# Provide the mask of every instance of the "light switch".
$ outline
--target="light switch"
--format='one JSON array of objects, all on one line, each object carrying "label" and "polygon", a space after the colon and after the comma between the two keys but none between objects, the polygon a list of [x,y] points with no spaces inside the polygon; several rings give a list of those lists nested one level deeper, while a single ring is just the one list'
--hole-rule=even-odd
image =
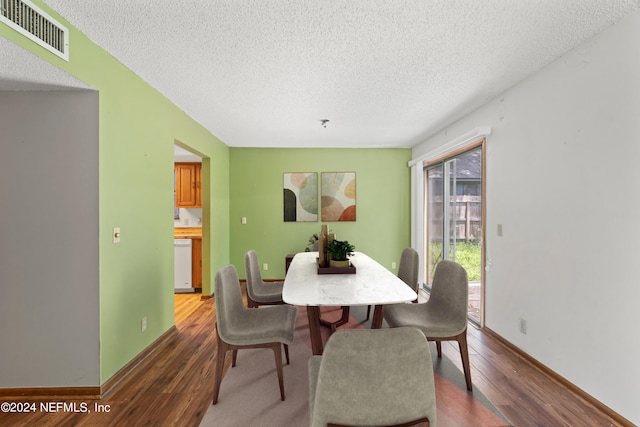
[{"label": "light switch", "polygon": [[113,243],[120,243],[121,232],[119,227],[115,227],[114,226],[112,235],[113,239]]}]

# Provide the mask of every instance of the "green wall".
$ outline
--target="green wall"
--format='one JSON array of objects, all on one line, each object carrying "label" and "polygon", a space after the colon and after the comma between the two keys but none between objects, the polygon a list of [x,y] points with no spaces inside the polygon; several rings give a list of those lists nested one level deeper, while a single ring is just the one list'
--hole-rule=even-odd
[{"label": "green wall", "polygon": [[[398,263],[402,249],[410,244],[410,170],[407,165],[411,157],[411,149],[276,149],[230,148],[231,244],[231,262],[238,268],[240,278],[245,278],[244,255],[248,249],[256,249],[261,264],[268,263],[269,271],[262,271],[263,279],[283,279],[285,272],[285,255],[304,251],[309,237],[320,230],[322,222],[284,223],[283,218],[283,172],[356,172],[357,222],[334,222],[326,223],[339,239],[348,241],[356,246],[356,250],[366,253],[389,269],[394,261]],[[241,217],[247,217],[247,224],[241,224]]]},{"label": "green wall", "polygon": [[[40,1],[35,3],[70,28],[70,59],[67,63],[5,25],[0,25],[0,35],[12,41],[91,86],[99,92],[99,254],[99,283],[85,285],[100,287],[99,313],[90,313],[100,318],[100,380],[102,384],[174,324],[173,283],[173,154],[174,141],[189,146],[204,158],[203,217],[204,232],[203,293],[211,293],[211,272],[229,262],[229,148],[218,139]],[[121,244],[112,244],[112,227],[121,227]],[[143,333],[140,326],[143,317],[147,318],[148,330]],[[210,250],[211,241],[215,241],[215,248]]]},{"label": "green wall", "polygon": [[[304,250],[309,236],[320,229],[320,223],[283,223],[282,174],[286,172],[319,172],[354,171],[357,175],[357,222],[328,224],[331,230],[389,268],[392,262],[398,262],[401,250],[410,243],[410,174],[407,165],[412,151],[408,149],[231,149],[72,26],[39,0],[35,4],[49,12],[71,30],[70,62],[65,62],[6,26],[0,25],[0,34],[41,58],[92,86],[99,94],[99,281],[85,286],[99,286],[99,312],[86,314],[98,316],[100,323],[100,384],[104,383],[174,324],[173,289],[173,143],[188,147],[203,158],[203,294],[210,294],[212,277],[219,267],[231,262],[237,266],[240,276],[244,277],[244,252],[256,248],[261,262],[271,265],[264,278],[284,278],[284,258],[286,254]],[[121,227],[122,243],[112,244],[112,227]],[[143,333],[140,326],[143,317],[147,318],[148,330]],[[249,218],[247,225],[241,225],[241,216]]]}]

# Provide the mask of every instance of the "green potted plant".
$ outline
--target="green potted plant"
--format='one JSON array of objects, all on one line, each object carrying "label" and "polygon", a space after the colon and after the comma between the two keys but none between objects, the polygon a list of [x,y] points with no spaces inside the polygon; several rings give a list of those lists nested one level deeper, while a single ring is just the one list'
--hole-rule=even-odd
[{"label": "green potted plant", "polygon": [[319,237],[317,233],[315,233],[310,236],[308,243],[305,249],[305,252],[309,252],[313,249],[315,251],[317,250],[317,246],[316,243],[319,239]]},{"label": "green potted plant", "polygon": [[348,256],[352,255],[354,250],[355,250],[355,246],[346,241],[334,240],[328,244],[326,248],[330,258],[330,267],[350,267],[350,262]]}]

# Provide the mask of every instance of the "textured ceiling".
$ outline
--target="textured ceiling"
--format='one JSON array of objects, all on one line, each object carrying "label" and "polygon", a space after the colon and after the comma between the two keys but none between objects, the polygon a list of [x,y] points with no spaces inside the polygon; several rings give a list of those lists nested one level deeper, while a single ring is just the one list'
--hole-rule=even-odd
[{"label": "textured ceiling", "polygon": [[[638,8],[640,0],[314,0],[133,0],[126,2],[90,0],[44,0],[52,8],[231,147],[411,147],[491,99]],[[320,119],[331,120],[324,129]]]}]

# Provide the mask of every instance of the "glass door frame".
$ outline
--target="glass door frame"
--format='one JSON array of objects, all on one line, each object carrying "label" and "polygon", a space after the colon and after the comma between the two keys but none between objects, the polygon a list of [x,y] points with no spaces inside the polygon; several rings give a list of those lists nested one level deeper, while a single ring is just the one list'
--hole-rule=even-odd
[{"label": "glass door frame", "polygon": [[[427,212],[428,197],[425,196],[428,188],[427,175],[427,171],[440,164],[443,169],[443,190],[451,192],[449,180],[450,175],[447,167],[447,163],[459,156],[480,148],[481,156],[481,220],[480,233],[481,237],[480,276],[480,300],[481,298],[479,323],[475,319],[469,318],[473,323],[477,323],[480,327],[484,327],[485,315],[485,278],[486,256],[486,150],[486,139],[483,138],[470,144],[437,157],[423,162],[422,166],[422,170],[424,185],[423,193],[425,194],[423,201],[424,222],[423,227],[424,236],[423,245],[423,254],[425,254],[423,276],[423,283],[427,286],[428,273],[429,269],[429,259],[427,258],[429,253],[429,240],[427,235],[429,227]],[[443,258],[451,249],[450,245],[451,236],[446,240],[443,234]],[[447,211],[452,207],[444,207],[443,222],[450,221]],[[448,228],[443,225],[443,233]],[[452,213],[455,217],[455,206]],[[455,234],[455,226],[451,232]],[[455,237],[453,242],[455,252]],[[455,181],[453,184],[455,190]]]},{"label": "glass door frame", "polygon": [[[443,220],[443,259],[456,259],[456,212],[457,202],[450,197],[456,197],[457,191],[456,164],[457,156],[443,161]],[[446,203],[447,199],[450,202]],[[444,254],[447,254],[446,258]]]}]

